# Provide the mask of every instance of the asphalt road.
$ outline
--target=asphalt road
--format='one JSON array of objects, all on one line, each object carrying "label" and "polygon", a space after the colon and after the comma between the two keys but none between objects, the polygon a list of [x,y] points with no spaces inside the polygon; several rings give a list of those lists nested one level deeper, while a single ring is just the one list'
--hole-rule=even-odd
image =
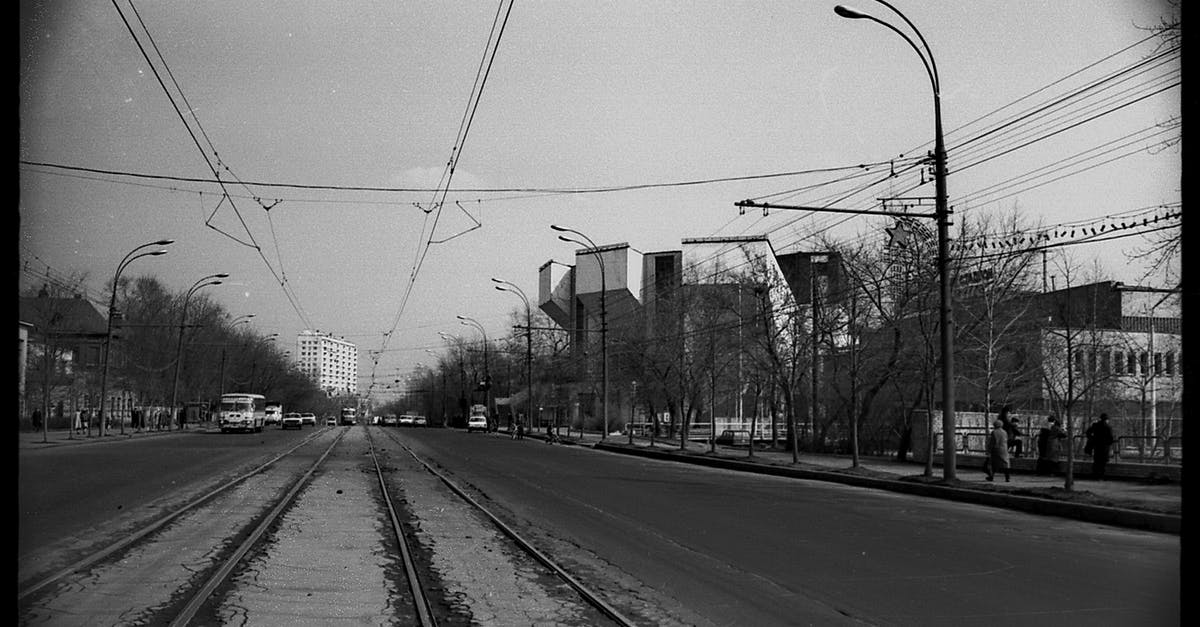
[{"label": "asphalt road", "polygon": [[155,518],[193,494],[215,487],[245,469],[266,461],[312,434],[312,426],[299,431],[283,431],[270,427],[261,434],[226,434],[191,431],[171,435],[85,445],[20,451],[18,466],[18,580],[22,583],[61,565],[88,546],[100,546],[115,539],[122,529],[136,528],[138,522]]},{"label": "asphalt road", "polygon": [[[1133,530],[837,484],[741,473],[489,434],[442,429],[396,429],[420,455],[429,457],[577,576],[603,592],[622,612],[647,624],[1073,625],[1177,625],[1181,615],[1181,536]],[[254,434],[188,434],[19,452],[19,578],[22,582],[65,561],[84,545],[100,543],[171,507],[172,501],[204,491],[290,447],[312,432],[308,430]]]},{"label": "asphalt road", "polygon": [[405,440],[465,483],[553,553],[567,555],[587,579],[608,592],[634,616],[653,610],[691,624],[1064,625],[1176,625],[1180,616],[1180,537],[1127,530],[999,509],[832,484],[708,469],[490,434],[405,429]]}]

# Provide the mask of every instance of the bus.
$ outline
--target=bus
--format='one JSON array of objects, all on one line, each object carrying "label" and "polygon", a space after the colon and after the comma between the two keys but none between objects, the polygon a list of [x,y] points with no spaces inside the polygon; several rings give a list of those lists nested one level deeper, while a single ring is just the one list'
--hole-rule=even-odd
[{"label": "bus", "polygon": [[357,408],[353,407],[343,407],[341,410],[341,414],[339,423],[342,425],[355,425],[356,423]]},{"label": "bus", "polygon": [[265,424],[266,400],[263,395],[248,393],[228,393],[221,396],[219,408],[219,426],[222,433],[227,433],[231,431],[262,432]]}]

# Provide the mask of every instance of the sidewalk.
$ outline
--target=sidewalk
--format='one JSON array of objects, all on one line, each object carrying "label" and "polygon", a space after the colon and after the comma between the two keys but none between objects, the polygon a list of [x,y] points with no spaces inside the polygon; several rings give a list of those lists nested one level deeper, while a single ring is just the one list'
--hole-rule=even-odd
[{"label": "sidewalk", "polygon": [[189,425],[186,430],[156,431],[152,429],[139,431],[126,427],[122,436],[119,426],[108,431],[104,436],[99,436],[97,430],[93,428],[90,436],[84,433],[73,433],[69,430],[63,429],[51,429],[45,434],[40,431],[20,431],[18,435],[18,444],[20,449],[35,449],[64,446],[110,443],[145,437],[207,432],[208,428],[204,425]]},{"label": "sidewalk", "polygon": [[[653,448],[647,438],[635,437],[631,447],[627,435],[611,434],[602,440],[601,434],[588,432],[582,435],[575,433],[563,443],[589,446],[606,451],[647,456],[675,461],[842,483],[983,504],[1107,524],[1174,533],[1180,533],[1182,513],[1182,481],[1158,482],[1112,478],[1101,481],[1090,478],[1090,462],[1086,465],[1088,471],[1075,473],[1072,492],[1065,491],[1065,476],[1040,476],[1019,468],[1011,473],[1011,481],[1006,483],[1001,473],[990,483],[981,469],[982,456],[956,455],[957,468],[956,479],[949,483],[944,480],[939,457],[934,464],[932,477],[924,477],[925,464],[911,461],[901,462],[892,457],[860,457],[858,469],[854,467],[850,456],[800,452],[797,463],[793,463],[791,452],[756,448],[751,458],[746,447],[716,446],[716,453],[710,453],[708,444],[689,441],[686,452],[680,450],[678,440],[657,439]],[[545,434],[531,434],[533,438],[543,439]],[[1147,466],[1146,474],[1153,472],[1153,467]]]}]

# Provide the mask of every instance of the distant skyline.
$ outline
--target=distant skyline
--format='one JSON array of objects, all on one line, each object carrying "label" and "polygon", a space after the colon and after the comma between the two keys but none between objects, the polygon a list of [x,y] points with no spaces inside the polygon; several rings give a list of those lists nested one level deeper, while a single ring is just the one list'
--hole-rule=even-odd
[{"label": "distant skyline", "polygon": [[[145,3],[20,3],[20,290],[43,282],[46,274],[88,273],[88,297],[107,306],[105,285],[126,251],[163,236],[177,240],[168,255],[132,264],[125,276],[152,274],[179,292],[207,273],[229,272],[227,283],[204,291],[235,315],[254,313],[252,328],[290,339],[309,328],[351,341],[360,349],[360,391],[370,386],[371,352],[382,350],[375,376],[390,382],[446,346],[438,331],[471,337],[456,315],[478,319],[492,338],[507,334],[508,315],[524,306],[494,288],[493,277],[511,282],[536,300],[538,268],[549,259],[571,264],[576,247],[558,240],[550,223],[576,228],[601,245],[625,242],[638,251],[677,249],[684,238],[765,234],[778,253],[802,249],[825,231],[843,239],[884,238],[888,219],[794,212],[739,212],[734,203],[747,198],[822,207],[878,208],[881,196],[933,195],[913,161],[929,149],[933,134],[931,85],[920,60],[904,40],[876,23],[837,17],[832,2],[435,2]],[[914,23],[936,56],[949,156],[949,195],[956,221],[1017,210],[1033,224],[1082,230],[1181,210],[1180,57],[1149,30],[1179,15],[1169,2],[1025,2],[891,2]],[[1065,247],[1075,262],[1126,283],[1143,283],[1139,263],[1126,257],[1145,241],[1124,237]],[[875,0],[848,2],[904,29],[903,22]],[[442,189],[450,162],[455,165],[450,190]]]}]

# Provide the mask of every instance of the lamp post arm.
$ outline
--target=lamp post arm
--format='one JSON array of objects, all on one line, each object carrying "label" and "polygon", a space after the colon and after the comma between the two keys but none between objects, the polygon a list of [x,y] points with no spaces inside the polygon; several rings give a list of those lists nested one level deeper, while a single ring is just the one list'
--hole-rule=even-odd
[{"label": "lamp post arm", "polygon": [[926,67],[930,74],[933,84],[935,94],[940,93],[940,79],[937,71],[935,59],[929,46],[922,34],[908,18],[894,6],[885,0],[874,0],[883,5],[899,16],[916,34],[924,48],[925,54],[921,54],[921,50],[917,50],[918,54],[922,56],[923,62],[927,56]]},{"label": "lamp post arm", "polygon": [[[932,58],[928,58],[922,50],[908,35],[891,24],[868,14],[864,16],[867,19],[883,26],[893,31],[905,40],[914,50],[920,58],[927,72],[936,99],[940,92],[935,68],[931,66]],[[919,38],[921,34],[917,31]]]}]

